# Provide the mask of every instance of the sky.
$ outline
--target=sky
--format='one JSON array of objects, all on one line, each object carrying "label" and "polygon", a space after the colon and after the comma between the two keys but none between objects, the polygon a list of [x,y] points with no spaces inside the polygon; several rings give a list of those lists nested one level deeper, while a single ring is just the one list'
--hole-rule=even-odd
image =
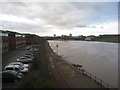
[{"label": "sky", "polygon": [[70,33],[75,36],[80,35],[84,35],[86,36],[91,35],[110,34],[118,34],[118,3],[116,2],[2,2],[1,4],[0,2],[1,7],[0,8],[0,29],[5,30],[9,30],[18,32],[23,33],[29,33],[36,34],[42,36],[53,36],[53,34],[55,34],[59,36],[62,35],[69,35]]}]

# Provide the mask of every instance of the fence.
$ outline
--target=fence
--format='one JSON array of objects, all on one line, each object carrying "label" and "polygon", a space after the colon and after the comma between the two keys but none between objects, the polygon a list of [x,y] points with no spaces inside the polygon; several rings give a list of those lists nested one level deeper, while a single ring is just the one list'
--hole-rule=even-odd
[{"label": "fence", "polygon": [[106,88],[114,88],[112,86],[102,80],[88,72],[81,67],[78,67],[72,64],[70,65],[75,69],[76,69],[82,74],[86,76],[87,76],[92,79],[97,83],[102,86]]},{"label": "fence", "polygon": [[64,62],[79,72],[84,75],[87,76],[92,79],[98,84],[105,88],[112,89],[110,88],[114,88],[114,87],[107,83],[95,76],[88,72],[82,68],[82,65],[77,64],[73,64],[64,60],[66,58],[62,56],[59,56],[64,59],[61,59],[65,61]]}]

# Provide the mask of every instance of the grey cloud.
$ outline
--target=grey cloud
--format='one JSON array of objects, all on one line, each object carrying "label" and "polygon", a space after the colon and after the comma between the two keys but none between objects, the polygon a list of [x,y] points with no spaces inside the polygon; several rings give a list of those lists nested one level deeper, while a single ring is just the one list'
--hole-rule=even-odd
[{"label": "grey cloud", "polygon": [[47,31],[43,29],[45,28],[34,26],[36,25],[27,24],[23,23],[25,24],[21,23],[18,23],[5,21],[1,21],[0,23],[1,27],[6,28],[4,29],[16,30],[20,32],[24,32],[28,33],[32,32],[30,33],[36,33],[37,34],[41,32],[43,32],[43,33]]},{"label": "grey cloud", "polygon": [[[83,3],[82,2],[72,3],[54,3],[45,3],[47,2],[33,3],[26,2],[22,3],[22,2],[20,3],[4,3],[2,4],[2,8],[0,8],[1,13],[3,14],[12,15],[20,17],[24,17],[30,19],[31,21],[35,21],[35,19],[42,20],[44,21],[44,24],[52,25],[57,27],[60,28],[64,28],[85,27],[89,26],[90,24],[94,24],[103,23],[116,20],[117,13],[116,8],[118,6],[114,6],[118,4],[114,3],[91,3],[87,2]],[[27,29],[32,28],[34,31],[34,29],[42,27],[40,24],[40,26],[28,25],[26,27],[25,23],[24,25],[14,25],[14,27],[23,29]],[[10,24],[11,23],[6,23],[8,24]],[[7,22],[3,22],[5,23]],[[43,30],[42,32],[44,32]]]},{"label": "grey cloud", "polygon": [[82,25],[78,25],[75,27],[78,27],[83,28],[88,26]]},{"label": "grey cloud", "polygon": [[92,26],[91,28],[98,28],[96,26]]}]

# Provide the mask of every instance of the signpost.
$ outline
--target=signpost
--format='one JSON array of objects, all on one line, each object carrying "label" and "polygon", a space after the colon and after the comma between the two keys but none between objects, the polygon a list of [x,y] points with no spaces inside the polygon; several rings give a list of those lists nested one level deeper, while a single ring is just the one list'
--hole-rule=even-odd
[{"label": "signpost", "polygon": [[58,60],[58,46],[59,48],[58,44],[56,45],[57,49],[57,62]]}]

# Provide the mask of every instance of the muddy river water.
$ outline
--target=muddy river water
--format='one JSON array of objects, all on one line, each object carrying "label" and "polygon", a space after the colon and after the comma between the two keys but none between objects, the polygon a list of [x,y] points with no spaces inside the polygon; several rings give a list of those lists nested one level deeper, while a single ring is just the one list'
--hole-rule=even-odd
[{"label": "muddy river water", "polygon": [[48,41],[53,50],[53,51],[57,53],[57,49],[56,45],[58,44],[58,54],[64,56],[66,61],[76,64],[81,64],[85,70],[89,72],[102,80],[108,83],[114,87],[118,87],[118,44],[116,43],[99,42],[83,41],[54,41],[50,40],[52,41]]}]

